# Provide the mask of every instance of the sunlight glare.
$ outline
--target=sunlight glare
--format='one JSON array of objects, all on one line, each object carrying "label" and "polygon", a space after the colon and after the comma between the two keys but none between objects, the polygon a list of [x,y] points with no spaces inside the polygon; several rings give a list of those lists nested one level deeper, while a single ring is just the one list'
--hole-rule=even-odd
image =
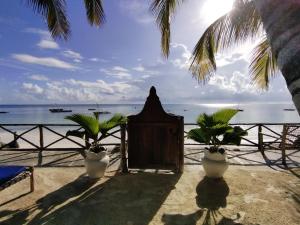
[{"label": "sunlight glare", "polygon": [[232,8],[234,0],[206,0],[206,1],[203,5],[200,12],[201,19],[205,21],[203,22],[206,24],[210,24],[223,15],[230,11]]}]

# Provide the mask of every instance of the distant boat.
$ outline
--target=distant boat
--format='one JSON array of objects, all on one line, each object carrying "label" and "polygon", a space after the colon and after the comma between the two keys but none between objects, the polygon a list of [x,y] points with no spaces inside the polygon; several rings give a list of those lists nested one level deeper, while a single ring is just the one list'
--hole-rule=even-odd
[{"label": "distant boat", "polygon": [[90,108],[87,110],[92,111],[97,110],[94,108]]},{"label": "distant boat", "polygon": [[186,109],[184,109],[184,111],[189,111]]},{"label": "distant boat", "polygon": [[295,111],[295,109],[291,108],[287,108],[282,110],[286,111]]},{"label": "distant boat", "polygon": [[9,113],[5,111],[0,111],[1,114]]},{"label": "distant boat", "polygon": [[107,111],[96,111],[93,113],[106,114],[111,114],[111,112]]},{"label": "distant boat", "polygon": [[235,109],[238,111],[243,112],[245,110],[241,109]]},{"label": "distant boat", "polygon": [[61,113],[68,112],[72,112],[72,110],[66,110],[62,108],[53,108],[48,110],[53,113]]}]

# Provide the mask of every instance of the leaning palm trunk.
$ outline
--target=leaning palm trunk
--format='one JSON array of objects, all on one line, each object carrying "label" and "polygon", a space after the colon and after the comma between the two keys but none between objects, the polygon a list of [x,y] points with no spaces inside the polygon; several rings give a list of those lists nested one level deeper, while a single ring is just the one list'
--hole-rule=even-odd
[{"label": "leaning palm trunk", "polygon": [[277,60],[277,63],[286,81],[289,90],[292,96],[293,101],[297,109],[299,116],[300,114],[300,0],[255,0],[256,6],[261,16],[262,20],[269,42]]}]

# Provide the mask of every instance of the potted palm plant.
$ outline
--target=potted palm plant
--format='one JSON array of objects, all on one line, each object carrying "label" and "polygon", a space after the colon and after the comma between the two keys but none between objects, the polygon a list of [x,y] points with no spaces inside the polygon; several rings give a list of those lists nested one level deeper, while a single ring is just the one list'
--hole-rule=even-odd
[{"label": "potted palm plant", "polygon": [[222,109],[210,115],[204,113],[199,115],[197,121],[199,128],[196,128],[189,131],[187,137],[199,143],[203,143],[209,146],[204,149],[204,156],[202,160],[203,167],[208,177],[221,178],[228,167],[227,156],[225,150],[222,146],[228,144],[240,145],[242,137],[243,136],[247,135],[247,131],[243,130],[240,126],[233,126],[229,125],[229,121],[238,113],[238,110],[232,109]]},{"label": "potted palm plant", "polygon": [[85,157],[85,164],[88,175],[92,178],[99,178],[103,176],[107,167],[109,163],[109,157],[107,153],[107,149],[101,144],[101,141],[109,136],[108,131],[122,124],[126,123],[126,117],[120,114],[116,114],[108,120],[100,122],[98,118],[99,114],[95,112],[92,116],[83,114],[75,114],[65,117],[65,119],[70,120],[80,125],[83,130],[71,130],[67,132],[66,136],[72,136],[79,137],[85,140],[87,148],[84,152],[83,156]]}]

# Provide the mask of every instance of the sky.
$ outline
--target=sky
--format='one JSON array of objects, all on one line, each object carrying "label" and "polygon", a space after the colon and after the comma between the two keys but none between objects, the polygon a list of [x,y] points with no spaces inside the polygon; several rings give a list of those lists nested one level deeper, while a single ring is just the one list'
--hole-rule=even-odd
[{"label": "sky", "polygon": [[254,43],[249,43],[230,50],[217,56],[217,71],[215,76],[205,85],[198,83],[188,70],[191,53],[195,45],[208,25],[231,8],[233,0],[188,0],[178,8],[175,16],[172,20],[172,31],[170,56],[167,60],[162,56],[160,45],[160,33],[153,16],[149,11],[149,0],[104,0],[104,7],[106,15],[106,23],[101,27],[91,27],[88,23],[86,18],[83,0],[67,0],[67,12],[71,27],[71,36],[67,41],[61,40],[53,40],[48,32],[46,24],[41,16],[34,13],[24,0],[1,0],[0,17],[0,104],[21,104],[88,103],[143,103],[151,86],[155,86],[162,103],[191,103],[195,104],[208,103],[282,102],[291,102],[291,98],[281,74],[272,80],[268,91],[262,91],[252,85],[248,72],[249,56]]}]

